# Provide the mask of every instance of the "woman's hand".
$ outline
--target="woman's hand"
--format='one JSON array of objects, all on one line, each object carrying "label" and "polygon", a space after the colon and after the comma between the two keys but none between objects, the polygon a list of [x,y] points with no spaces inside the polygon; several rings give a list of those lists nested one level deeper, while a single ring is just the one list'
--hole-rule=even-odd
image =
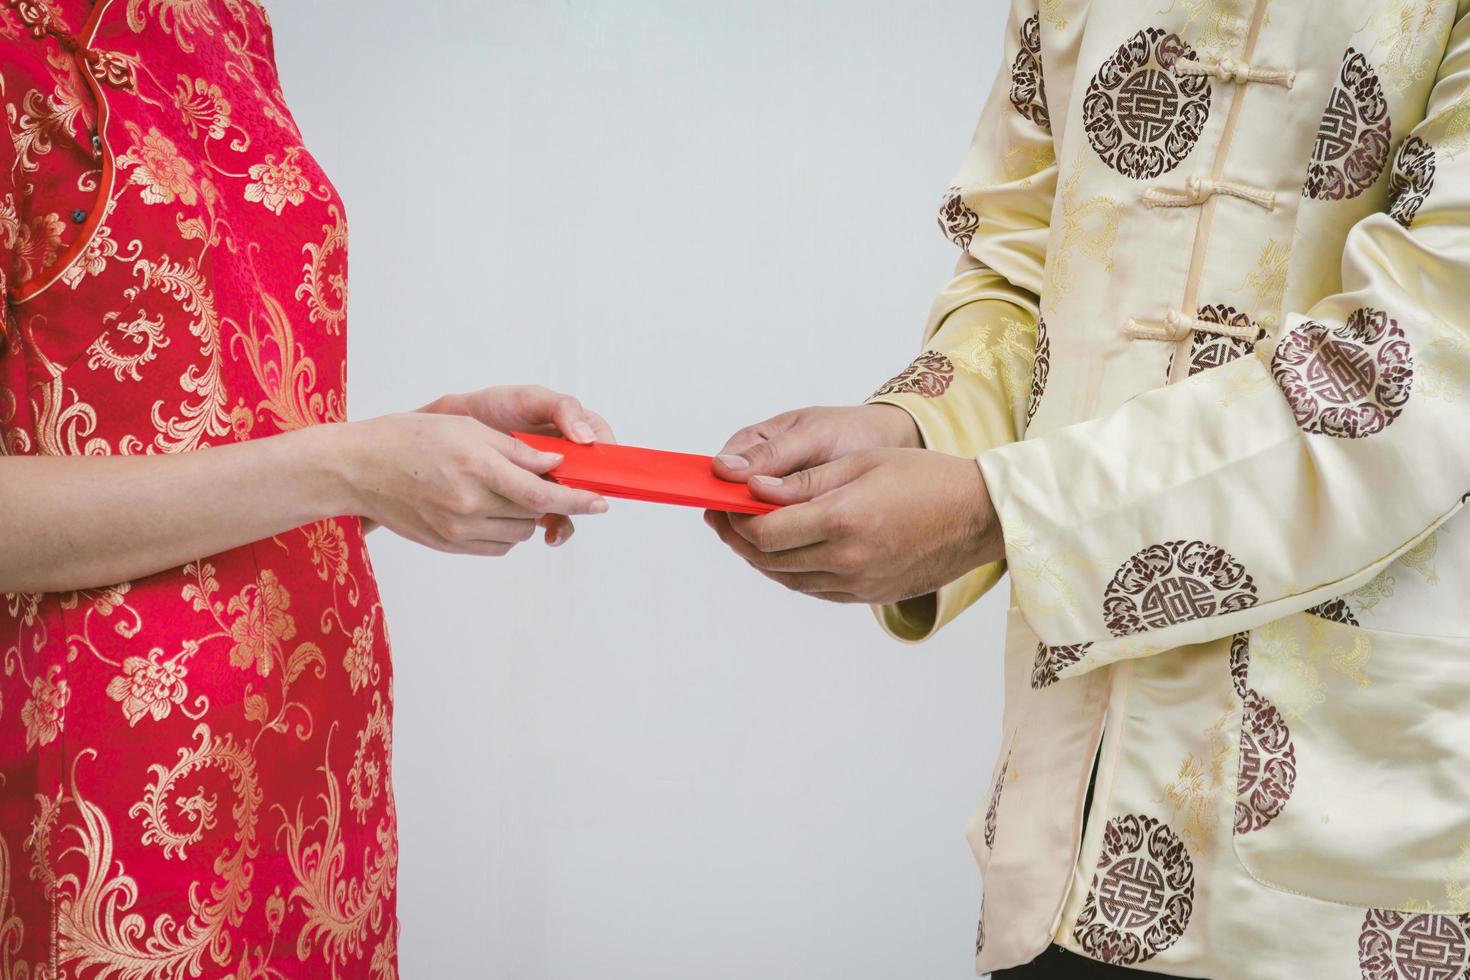
[{"label": "woman's hand", "polygon": [[353,503],[353,511],[409,539],[441,551],[499,557],[533,535],[538,522],[548,522],[547,543],[560,544],[559,528],[571,529],[565,515],[603,513],[608,503],[595,493],[561,487],[540,477],[561,462],[561,456],[536,450],[468,415],[409,412],[346,425],[338,430],[346,443],[342,465]]},{"label": "woman's hand", "polygon": [[[576,398],[538,386],[495,386],[469,393],[445,395],[421,410],[430,413],[469,416],[491,428],[506,433],[515,431],[563,436],[575,442],[585,444],[596,442],[615,444],[616,440],[610,427],[598,413],[586,410]],[[572,521],[563,515],[549,514],[538,522],[545,530],[545,541],[553,547],[566,542],[575,531]]]}]

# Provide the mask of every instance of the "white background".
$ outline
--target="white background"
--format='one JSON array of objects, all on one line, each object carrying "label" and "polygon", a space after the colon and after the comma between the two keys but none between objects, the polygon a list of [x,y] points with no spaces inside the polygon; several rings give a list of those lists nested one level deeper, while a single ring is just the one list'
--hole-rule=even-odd
[{"label": "white background", "polygon": [[[606,415],[628,443],[713,453],[733,429],[789,407],[857,402],[913,356],[928,303],[956,257],[932,218],[997,68],[1006,12],[1000,0],[741,0],[559,0],[272,0],[281,75],[308,142],[346,196],[352,228],[351,415],[358,418],[415,406],[442,392],[509,382],[540,382],[573,392]],[[536,544],[498,562],[430,554],[380,531],[372,544],[394,642],[397,678],[396,782],[401,816],[401,966],[405,978],[751,978],[962,978],[970,976],[979,886],[962,827],[985,791],[998,739],[1002,593],[994,593],[928,646],[907,649],[885,638],[863,608],[829,606],[782,592],[725,552],[694,512],[618,501],[558,553]]]}]

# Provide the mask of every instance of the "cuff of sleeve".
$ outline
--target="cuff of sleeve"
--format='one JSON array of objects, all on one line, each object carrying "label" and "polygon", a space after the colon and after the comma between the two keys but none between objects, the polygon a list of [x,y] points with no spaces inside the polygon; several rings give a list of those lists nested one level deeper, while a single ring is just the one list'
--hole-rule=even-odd
[{"label": "cuff of sleeve", "polygon": [[[929,349],[940,357],[949,373],[944,385],[909,386],[912,390],[895,390],[892,384],[868,400],[869,404],[889,404],[905,410],[915,422],[924,449],[972,459],[985,450],[1015,442],[1023,419],[1031,372],[1029,354],[1034,345],[1035,313],[1007,298],[987,294],[948,313],[931,334]],[[907,643],[927,639],[986,593],[1005,573],[1004,561],[978,568],[932,594],[874,608],[879,622],[891,636]]]}]

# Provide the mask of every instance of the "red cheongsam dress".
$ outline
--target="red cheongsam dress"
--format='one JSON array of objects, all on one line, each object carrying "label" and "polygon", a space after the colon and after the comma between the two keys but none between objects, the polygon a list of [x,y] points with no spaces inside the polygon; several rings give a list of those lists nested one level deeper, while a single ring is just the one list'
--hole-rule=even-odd
[{"label": "red cheongsam dress", "polygon": [[[391,669],[382,608],[357,518],[325,520],[132,582],[61,594],[6,594],[0,618],[0,979],[395,977],[397,830],[391,787]],[[0,97],[9,139],[0,140],[0,275],[6,299],[5,348],[0,361],[0,451],[14,455],[186,453],[344,418],[347,232],[342,202],[304,143],[280,92],[268,17],[255,0],[0,0]]]}]

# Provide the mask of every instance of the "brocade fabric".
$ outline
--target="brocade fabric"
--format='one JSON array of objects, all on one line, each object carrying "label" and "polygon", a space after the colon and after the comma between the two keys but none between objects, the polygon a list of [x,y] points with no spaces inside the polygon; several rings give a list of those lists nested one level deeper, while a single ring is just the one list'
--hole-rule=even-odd
[{"label": "brocade fabric", "polygon": [[[976,961],[981,971],[1026,963],[1052,943],[1096,960],[1171,974],[1229,979],[1456,980],[1470,974],[1470,519],[1460,513],[1470,485],[1470,4],[1445,0],[1015,0],[1002,70],[938,217],[941,229],[963,252],[927,323],[924,354],[874,398],[909,410],[930,448],[978,459],[1007,539],[1005,563],[974,571],[930,599],[877,610],[893,635],[918,641],[942,626],[1009,571],[1012,601],[1005,641],[1003,748],[969,834],[986,883]],[[1096,764],[1095,794],[1084,822],[1085,792]]]},{"label": "brocade fabric", "polygon": [[[5,595],[0,614],[0,977],[130,980],[317,977],[389,978],[396,975],[396,823],[391,787],[392,675],[383,613],[358,519],[330,519],[132,582],[65,594]],[[342,201],[308,151],[281,94],[267,14],[251,0],[7,0],[0,4],[0,96],[9,138],[0,141],[0,269],[6,293],[6,348],[0,360],[0,444],[7,455],[185,453],[344,419],[347,231]]]}]

